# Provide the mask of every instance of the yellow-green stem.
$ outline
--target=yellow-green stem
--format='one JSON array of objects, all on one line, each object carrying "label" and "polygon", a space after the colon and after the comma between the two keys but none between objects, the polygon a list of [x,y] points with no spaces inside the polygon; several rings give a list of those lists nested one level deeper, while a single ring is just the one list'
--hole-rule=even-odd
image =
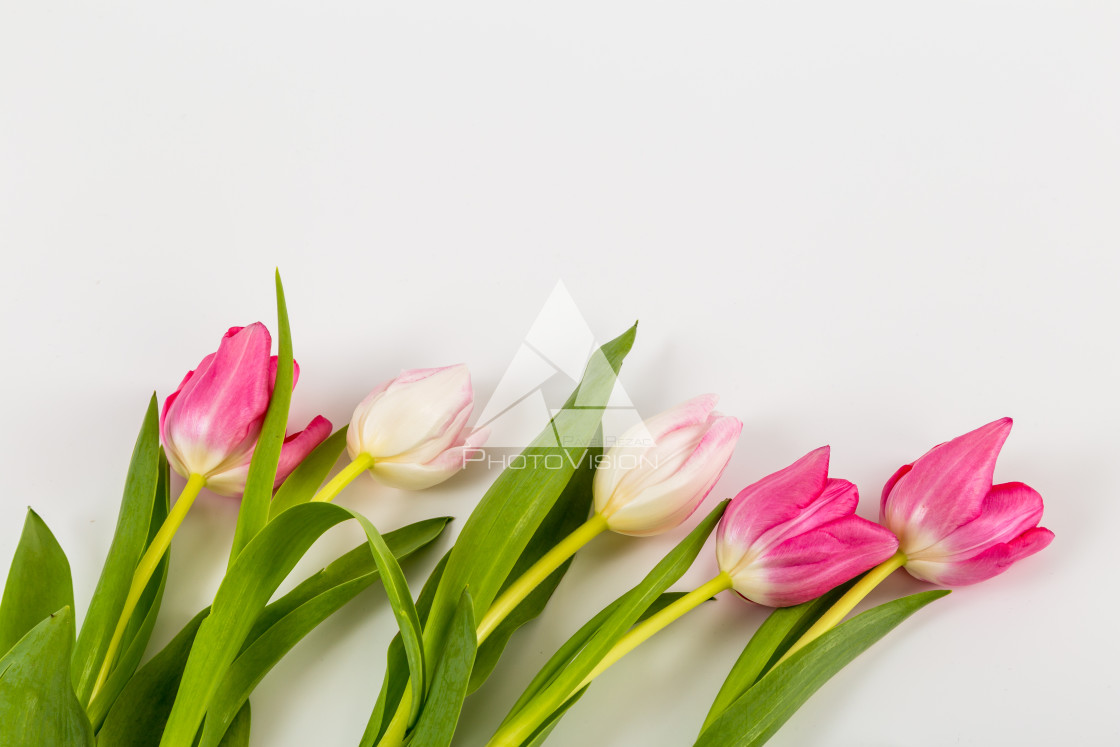
[{"label": "yellow-green stem", "polygon": [[649,638],[705,601],[732,587],[732,579],[726,572],[722,572],[709,581],[668,605],[634,627],[616,643],[594,669],[587,675],[574,692],[578,692],[620,659]]},{"label": "yellow-green stem", "polygon": [[[600,662],[568,696],[569,699],[612,665],[643,642],[708,599],[732,587],[731,577],[726,573],[722,572],[715,577],[667,606],[634,627],[611,648]],[[545,712],[534,712],[531,705],[495,734],[488,743],[486,747],[517,747],[525,742],[540,726],[549,714]]]},{"label": "yellow-green stem", "polygon": [[90,696],[91,703],[104,684],[114,663],[125,631],[142,594],[197,496],[206,483],[205,477],[198,474],[191,474],[186,484],[162,525],[138,563],[123,607]]},{"label": "yellow-green stem", "polygon": [[499,596],[490,607],[477,628],[478,645],[481,645],[505,618],[535,589],[561,565],[592,539],[607,529],[607,519],[596,513],[586,522],[562,540],[541,558]]},{"label": "yellow-green stem", "polygon": [[907,559],[901,549],[890,558],[871,570],[833,605],[807,632],[791,646],[776,664],[780,664],[811,642],[830,630],[838,624],[875,588],[892,573],[903,566]]},{"label": "yellow-green stem", "polygon": [[328,502],[333,500],[347,485],[375,463],[373,457],[363,452],[355,458],[320,489],[310,501],[317,502]]}]

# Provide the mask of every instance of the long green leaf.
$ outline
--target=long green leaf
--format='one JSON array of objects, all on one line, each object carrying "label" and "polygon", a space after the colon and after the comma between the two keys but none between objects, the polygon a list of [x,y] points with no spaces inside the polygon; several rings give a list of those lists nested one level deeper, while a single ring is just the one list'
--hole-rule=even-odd
[{"label": "long green leaf", "polygon": [[771,670],[730,705],[701,735],[695,747],[757,747],[765,743],[815,691],[836,673],[916,611],[933,601],[948,594],[949,590],[934,590],[911,595],[875,607],[834,628]]},{"label": "long green leaf", "polygon": [[474,664],[477,644],[476,625],[469,591],[465,591],[457,608],[452,629],[442,656],[436,669],[429,695],[413,732],[412,743],[426,747],[449,747],[454,735]]},{"label": "long green leaf", "polygon": [[725,709],[748,689],[775,664],[796,641],[849,589],[857,582],[858,578],[845,583],[815,599],[792,607],[775,609],[753,635],[727,676],[706,718],[701,731],[707,728]]},{"label": "long green leaf", "polygon": [[271,595],[315,540],[330,528],[347,519],[355,519],[364,531],[404,640],[418,708],[425,682],[421,632],[417,614],[401,569],[376,528],[360,514],[335,504],[319,502],[296,506],[279,515],[251,540],[230,567],[216,594],[210,615],[203,621],[189,656],[161,744],[170,747],[191,743],[218,688]]},{"label": "long green leaf", "polygon": [[[248,637],[248,641],[231,666],[215,695],[206,716],[202,745],[206,747],[229,726],[255,687],[292,647],[324,620],[377,580],[378,572],[368,545],[364,543],[266,608]],[[437,518],[418,522],[385,535],[385,542],[394,556],[400,560],[428,545],[441,534],[449,519]],[[310,589],[321,589],[320,593],[308,597]]]},{"label": "long green leaf", "polygon": [[247,700],[239,711],[227,730],[221,742],[219,747],[248,747],[250,743],[251,719],[251,707]]},{"label": "long green leaf", "polygon": [[321,443],[296,467],[279,488],[271,502],[269,512],[270,521],[285,510],[293,506],[308,502],[315,494],[346,447],[346,435],[348,426],[344,426]]},{"label": "long green leaf", "polygon": [[[500,592],[516,580],[554,546],[559,538],[565,537],[585,522],[590,512],[595,459],[601,452],[601,448],[593,447],[584,463],[580,466],[514,566]],[[514,632],[523,625],[540,615],[572,563],[570,558],[540,584],[506,618],[491,634],[479,649],[471,676],[469,692],[477,690],[490,675]]]},{"label": "long green leaf", "polygon": [[[391,716],[395,711],[400,701],[409,678],[408,666],[401,637],[399,633],[392,640],[388,649],[386,668],[381,690],[360,742],[360,747],[372,747],[381,737],[388,726]],[[439,583],[448,560],[449,552],[441,558],[427,579],[416,601],[416,606],[421,624],[425,624]]]},{"label": "long green leaf", "polygon": [[65,554],[48,527],[36,513],[29,508],[26,516],[24,528],[12,562],[0,605],[0,652],[7,652],[32,629],[62,607],[73,608],[73,592],[70,567]]},{"label": "long green leaf", "polygon": [[113,539],[78,637],[72,661],[72,679],[79,701],[87,703],[111,637],[120,616],[137,565],[147,546],[154,512],[160,499],[158,491],[161,457],[159,441],[158,402],[153,393],[132,453]]},{"label": "long green leaf", "polygon": [[70,662],[75,636],[73,614],[69,607],[65,607],[42,620],[0,659],[0,723],[5,747],[41,747],[45,745],[80,747],[93,745],[93,730],[71,686]]},{"label": "long green leaf", "polygon": [[430,653],[428,665],[432,666],[443,646],[454,609],[465,589],[469,588],[474,600],[476,617],[481,618],[507,580],[516,562],[569,481],[576,468],[587,455],[587,447],[594,437],[623,359],[632,347],[637,325],[604,346],[593,355],[575,392],[541,435],[522,454],[528,469],[505,469],[484,496],[465,524],[452,551],[436,595],[425,631],[425,646]]},{"label": "long green leaf", "polygon": [[289,321],[281,278],[277,269],[275,276],[278,322],[278,350],[276,376],[272,396],[250,464],[244,493],[241,501],[230,558],[230,568],[238,555],[267,523],[282,446],[284,441],[294,377],[293,352]]},{"label": "long green leaf", "polygon": [[[208,608],[199,613],[163,650],[137,672],[113,706],[98,735],[101,747],[121,747],[157,743],[165,727],[194,638],[202,621],[209,613]],[[336,593],[340,588],[353,596],[377,579],[377,571],[367,543],[363,543],[327,566],[266,607],[251,630],[234,667],[257,641],[271,635],[278,641],[287,640],[292,625],[299,620],[310,622],[303,615],[303,607],[309,605],[314,608],[325,598],[338,600]],[[386,534],[385,540],[400,560],[433,541],[447,523],[446,518],[421,521]],[[273,626],[281,626],[276,632],[272,631]]]},{"label": "long green leaf", "polygon": [[523,742],[575,693],[583,680],[661,594],[689,568],[725,510],[729,501],[723,501],[687,536],[657,564],[647,576],[627,594],[565,667],[537,694],[524,704],[520,712],[508,720],[501,730],[505,737],[523,733]]}]

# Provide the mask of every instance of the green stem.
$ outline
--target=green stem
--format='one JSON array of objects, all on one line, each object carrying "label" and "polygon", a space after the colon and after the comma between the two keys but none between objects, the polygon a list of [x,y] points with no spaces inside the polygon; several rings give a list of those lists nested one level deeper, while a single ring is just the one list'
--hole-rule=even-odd
[{"label": "green stem", "polygon": [[165,520],[138,563],[122,611],[108,647],[90,696],[91,703],[104,684],[114,663],[127,626],[143,592],[197,496],[206,483],[205,477],[198,474],[191,474],[186,484]]},{"label": "green stem", "polygon": [[607,529],[607,519],[596,513],[586,522],[562,540],[541,558],[501,594],[490,607],[477,628],[478,645],[481,645],[505,618],[535,589],[561,565],[592,539]]},{"label": "green stem", "polygon": [[403,744],[408,724],[408,719],[412,705],[412,694],[409,680],[406,685],[400,702],[394,716],[378,744],[379,747],[398,747]]},{"label": "green stem", "polygon": [[892,573],[903,566],[907,560],[906,556],[900,549],[890,558],[871,570],[833,605],[807,632],[791,646],[775,665],[780,664],[811,642],[830,630],[838,624],[875,588]]},{"label": "green stem", "polygon": [[355,458],[320,489],[312,498],[311,502],[330,502],[351,482],[373,465],[374,461],[373,457],[363,452]]},{"label": "green stem", "polygon": [[[732,587],[732,579],[726,572],[721,573],[635,626],[614,645],[597,665],[569,695],[568,700],[615,663],[643,642],[708,599]],[[498,731],[486,747],[517,747],[522,744],[544,723],[550,713],[535,711],[530,704],[520,715]]]}]

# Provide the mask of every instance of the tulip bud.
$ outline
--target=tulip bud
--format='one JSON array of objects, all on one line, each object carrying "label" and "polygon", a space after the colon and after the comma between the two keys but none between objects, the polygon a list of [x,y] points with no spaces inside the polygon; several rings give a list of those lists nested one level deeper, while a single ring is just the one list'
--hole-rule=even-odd
[{"label": "tulip bud", "polygon": [[347,447],[352,460],[364,454],[372,458],[371,474],[387,485],[410,490],[424,489],[444,481],[463,468],[468,450],[477,448],[485,442],[488,430],[471,431],[465,427],[473,408],[473,392],[468,368],[463,364],[441,368],[405,370],[397,377],[376,387],[355,409],[347,435]]},{"label": "tulip bud", "polygon": [[688,518],[700,505],[716,483],[730,459],[743,425],[738,419],[714,412],[717,395],[701,395],[656,416],[626,431],[604,455],[593,481],[594,510],[607,521],[607,528],[619,533],[638,536],[655,535],[676,527]]},{"label": "tulip bud", "polygon": [[902,466],[888,481],[883,491],[879,520],[899,537],[901,550],[907,557],[905,568],[915,577],[938,584],[952,586],[973,584],[1000,574],[1017,561],[1044,549],[1054,537],[1051,531],[1038,525],[1044,509],[1040,494],[1023,483],[992,484],[995,462],[1012,426],[1011,418],[1002,418],[932,449],[912,464]]},{"label": "tulip bud", "polygon": [[[277,358],[270,355],[271,339],[265,326],[258,322],[245,327],[231,327],[225,335],[216,352],[206,356],[195,370],[188,372],[179,387],[166,399],[160,418],[160,433],[171,468],[185,477],[201,474],[209,490],[224,495],[239,495],[243,493],[250,463],[275,386]],[[287,437],[282,447],[275,485],[279,485],[310,452],[331,433],[331,422],[318,415],[304,430]],[[296,365],[293,383],[299,378]]]},{"label": "tulip bud", "polygon": [[828,478],[829,446],[824,446],[807,454],[792,465],[769,476],[742,490],[726,509],[717,531],[717,558],[720,569],[731,578],[734,590],[746,599],[768,606],[779,607],[796,605],[816,597],[891,557],[898,545],[897,539],[881,526],[855,515],[859,491],[850,481]]}]

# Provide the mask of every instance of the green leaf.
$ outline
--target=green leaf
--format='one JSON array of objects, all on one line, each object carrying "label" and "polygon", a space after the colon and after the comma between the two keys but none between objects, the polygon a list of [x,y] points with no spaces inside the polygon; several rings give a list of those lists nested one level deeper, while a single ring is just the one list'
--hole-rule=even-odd
[{"label": "green leaf", "polygon": [[[137,604],[123,635],[121,652],[108,677],[87,708],[87,713],[95,731],[99,729],[109,709],[136,670],[145,652],[157,619],[166,585],[170,551],[164,554]],[[170,489],[169,466],[161,451],[156,500],[153,507],[148,539],[149,545],[161,527],[169,511],[169,495]]]},{"label": "green leaf", "polygon": [[586,693],[590,685],[581,689],[566,701],[561,707],[551,714],[547,720],[540,726],[524,744],[524,747],[541,747],[565,713]]},{"label": "green leaf", "polygon": [[161,500],[158,491],[161,457],[158,424],[158,403],[154,393],[151,398],[133,451],[125,484],[114,536],[75,646],[72,664],[72,679],[79,701],[88,702],[110,639],[119,619],[137,565],[148,544],[154,513]]},{"label": "green leaf", "polygon": [[207,608],[196,615],[175,637],[168,645],[134,674],[110,708],[97,734],[97,747],[131,747],[156,744],[163,731],[177,693],[185,664],[200,625],[211,610]]},{"label": "green leaf", "polygon": [[429,654],[428,665],[432,666],[443,646],[454,610],[464,590],[469,588],[474,601],[476,618],[480,618],[491,605],[539,526],[549,513],[577,467],[588,455],[587,447],[594,437],[623,359],[630,349],[636,333],[636,326],[603,346],[591,357],[582,380],[565,405],[534,443],[522,452],[527,469],[505,469],[483,497],[465,524],[452,551],[436,595],[425,631],[425,645]]},{"label": "green leaf", "polygon": [[792,607],[775,609],[753,635],[726,678],[706,718],[701,730],[705,729],[733,702],[739,697],[770,669],[801,636],[858,581],[858,577],[814,599]]},{"label": "green leaf", "polygon": [[933,601],[948,594],[949,590],[935,590],[912,595],[889,602],[862,613],[826,633],[771,670],[730,705],[701,735],[695,744],[699,747],[757,747],[765,743],[809,697],[836,673],[916,611]]},{"label": "green leaf", "polygon": [[562,670],[545,686],[525,704],[517,715],[512,716],[500,730],[504,736],[522,735],[522,741],[529,738],[558,709],[575,693],[584,679],[636,622],[657,598],[689,568],[727,507],[728,501],[723,501],[680,543],[664,557],[642,581],[623,596],[614,610],[591,635],[587,642]]},{"label": "green leaf", "polygon": [[250,703],[246,701],[239,711],[227,730],[221,742],[219,747],[247,747],[250,743],[251,711]]},{"label": "green leaf", "polygon": [[[266,607],[248,637],[248,642],[230,667],[206,715],[202,745],[209,745],[227,729],[255,687],[291,648],[323,621],[377,580],[378,572],[368,544],[363,544],[295,588],[281,599]],[[421,521],[385,535],[385,543],[399,561],[429,544],[441,534],[449,519],[439,518]]]},{"label": "green leaf", "polygon": [[276,376],[272,396],[250,464],[244,493],[241,501],[230,558],[230,568],[238,555],[244,548],[268,522],[274,484],[285,434],[294,378],[293,354],[290,327],[282,283],[277,269],[275,277],[279,334]]},{"label": "green leaf", "polygon": [[[558,538],[565,537],[585,522],[590,512],[595,459],[601,452],[601,448],[595,447],[590,450],[588,457],[576,472],[514,566],[499,595],[555,545]],[[573,559],[569,559],[532,591],[490,635],[478,651],[468,691],[474,693],[490,675],[514,632],[523,625],[540,615],[569,568]]]},{"label": "green leaf", "polygon": [[346,435],[348,426],[344,426],[320,444],[296,467],[279,488],[271,502],[269,510],[269,521],[288,508],[308,502],[315,494],[346,447]]},{"label": "green leaf", "polygon": [[77,747],[93,745],[93,731],[72,688],[70,674],[70,662],[75,636],[73,613],[68,606],[48,615],[25,635],[0,660],[0,715],[5,747],[40,747],[50,745]]},{"label": "green leaf", "polygon": [[425,683],[421,632],[417,614],[401,569],[379,533],[365,517],[344,507],[329,503],[317,502],[296,506],[280,514],[249,542],[230,567],[216,594],[210,615],[203,621],[189,656],[161,745],[189,744],[199,727],[214,695],[271,595],[315,540],[333,526],[348,519],[355,519],[364,531],[403,638],[418,707]]},{"label": "green leaf", "polygon": [[[165,648],[136,673],[111,709],[98,735],[101,747],[122,747],[157,743],[165,727],[194,638],[202,621],[209,613],[208,608],[199,613]],[[324,598],[340,602],[335,592],[342,589],[352,597],[377,580],[377,571],[367,543],[363,543],[267,606],[252,628],[235,666],[256,641],[272,635],[277,646],[287,639],[292,627],[300,620],[311,623],[303,614],[306,605],[316,608]],[[433,541],[447,524],[446,518],[421,521],[386,534],[385,541],[401,559]]]},{"label": "green leaf", "polygon": [[413,732],[412,743],[426,747],[448,747],[451,743],[463,704],[475,659],[477,641],[473,605],[469,591],[465,591],[457,608],[450,634],[434,675],[430,692]]},{"label": "green leaf", "polygon": [[[372,747],[381,737],[388,726],[389,721],[399,704],[409,677],[407,662],[401,637],[399,632],[391,642],[387,654],[387,662],[382,687],[365,731],[360,741],[360,747]],[[416,606],[421,624],[425,624],[439,583],[449,556],[448,552],[439,561],[427,579],[416,601]]]},{"label": "green leaf", "polygon": [[7,652],[27,633],[62,607],[73,608],[74,602],[70,567],[64,552],[47,526],[37,514],[29,508],[26,516],[24,528],[12,562],[0,605],[0,652]]}]

